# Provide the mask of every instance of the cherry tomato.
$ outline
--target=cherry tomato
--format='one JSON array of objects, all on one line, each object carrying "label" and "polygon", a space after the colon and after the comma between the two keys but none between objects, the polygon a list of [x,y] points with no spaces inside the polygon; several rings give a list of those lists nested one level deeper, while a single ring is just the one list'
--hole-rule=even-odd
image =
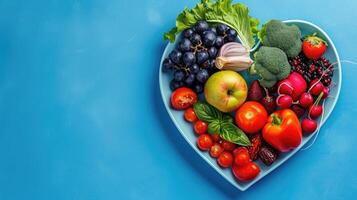
[{"label": "cherry tomato", "polygon": [[236,146],[236,144],[230,142],[225,140],[223,140],[221,144],[223,148],[227,151],[233,151]]},{"label": "cherry tomato", "polygon": [[210,155],[215,158],[217,158],[224,150],[221,146],[220,144],[216,143],[211,147],[210,151]]},{"label": "cherry tomato", "polygon": [[217,133],[215,134],[213,134],[212,137],[213,141],[218,142],[222,139],[221,138],[219,134]]},{"label": "cherry tomato", "polygon": [[192,107],[187,109],[186,109],[184,113],[184,117],[186,121],[187,120],[189,122],[194,122],[198,120],[198,119],[195,113],[193,108]]},{"label": "cherry tomato", "polygon": [[199,120],[195,122],[194,126],[194,130],[197,134],[202,135],[200,134],[204,134],[206,133],[208,128],[208,124],[200,120]]},{"label": "cherry tomato", "polygon": [[234,153],[234,164],[238,166],[242,166],[250,162],[251,162],[251,161],[248,150],[246,148],[242,147],[239,147],[235,149],[233,153]]},{"label": "cherry tomato", "polygon": [[232,170],[234,175],[238,180],[243,181],[248,181],[253,179],[257,176],[258,176],[260,172],[260,168],[259,167],[256,163],[252,162],[250,162],[242,166],[233,165]]},{"label": "cherry tomato", "polygon": [[195,103],[197,102],[197,95],[194,91],[189,88],[183,87],[181,87],[177,89],[171,94],[171,104],[174,109],[181,110],[186,109],[190,107]]},{"label": "cherry tomato", "polygon": [[245,132],[250,134],[258,132],[259,130],[263,128],[267,121],[268,117],[267,112],[263,106],[260,103],[252,101],[249,101],[245,103],[237,110],[235,117],[236,124]]},{"label": "cherry tomato", "polygon": [[231,153],[226,151],[222,152],[219,156],[217,160],[219,165],[222,167],[226,168],[231,166],[233,162],[233,157]]},{"label": "cherry tomato", "polygon": [[199,136],[197,140],[197,145],[200,149],[205,151],[210,149],[212,147],[213,143],[212,138],[211,139],[210,135],[207,134],[203,134]]}]

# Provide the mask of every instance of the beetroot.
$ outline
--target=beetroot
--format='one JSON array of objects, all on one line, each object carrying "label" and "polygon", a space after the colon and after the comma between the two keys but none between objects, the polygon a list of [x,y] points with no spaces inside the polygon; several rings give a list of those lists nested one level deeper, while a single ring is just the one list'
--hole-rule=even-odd
[{"label": "beetroot", "polygon": [[[301,95],[301,94],[305,92],[307,88],[307,84],[303,77],[298,73],[294,72],[292,72],[287,78],[283,80],[278,83],[278,93],[281,94],[282,94],[282,92],[288,93],[292,93],[290,94],[293,100],[293,101],[297,101]],[[292,87],[292,92],[291,90]]]},{"label": "beetroot", "polygon": [[255,80],[251,85],[249,90],[248,93],[248,100],[255,101],[259,101],[264,97],[264,93],[262,87],[260,85],[258,80]]},{"label": "beetroot", "polygon": [[275,100],[273,96],[268,96],[270,95],[266,96],[260,101],[261,103],[267,111],[269,115],[270,114],[273,113],[276,109],[276,105]]}]

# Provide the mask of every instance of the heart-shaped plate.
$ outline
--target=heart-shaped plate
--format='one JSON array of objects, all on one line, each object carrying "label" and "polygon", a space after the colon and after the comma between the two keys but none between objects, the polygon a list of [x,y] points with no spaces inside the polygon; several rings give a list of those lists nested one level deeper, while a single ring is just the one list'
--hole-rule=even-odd
[{"label": "heart-shaped plate", "polygon": [[[170,44],[166,47],[161,60],[159,75],[160,88],[162,97],[167,111],[169,115],[179,131],[185,139],[198,154],[211,166],[230,183],[242,191],[247,189],[286,161],[304,146],[314,135],[311,135],[303,138],[301,145],[297,148],[287,153],[281,153],[276,161],[271,166],[267,167],[260,161],[257,162],[261,169],[261,173],[253,180],[249,182],[239,182],[233,175],[230,168],[223,169],[217,164],[216,159],[210,157],[209,153],[199,150],[196,144],[197,137],[193,130],[192,125],[184,120],[183,115],[183,111],[178,111],[171,108],[170,103],[170,96],[172,92],[169,87],[169,83],[172,78],[172,74],[162,73],[161,69],[163,61],[174,48],[176,43]],[[319,126],[321,127],[328,118],[334,108],[339,96],[341,85],[342,73],[340,61],[337,51],[333,43],[326,33],[319,27],[309,22],[300,20],[286,20],[284,23],[297,25],[301,29],[302,36],[309,35],[316,32],[318,36],[324,39],[328,44],[328,48],[324,55],[332,63],[336,63],[332,80],[332,84],[330,90],[330,96],[334,98],[326,98],[324,106],[323,120],[317,119],[320,121]],[[242,75],[246,78],[249,76]],[[246,80],[249,82],[252,80]]]}]

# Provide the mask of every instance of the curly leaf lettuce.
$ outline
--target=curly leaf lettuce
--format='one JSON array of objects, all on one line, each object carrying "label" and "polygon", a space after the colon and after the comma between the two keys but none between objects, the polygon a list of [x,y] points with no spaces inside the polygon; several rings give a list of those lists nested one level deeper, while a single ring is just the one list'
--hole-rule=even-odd
[{"label": "curly leaf lettuce", "polygon": [[169,31],[164,34],[164,39],[170,40],[170,42],[174,42],[177,34],[186,29],[191,27],[196,24],[196,22],[201,20],[205,20],[212,23],[222,23],[227,25],[236,30],[238,34],[239,38],[244,46],[248,48],[252,48],[255,43],[254,37],[258,31],[259,20],[250,16],[249,15],[249,9],[244,5],[240,3],[232,4],[232,0],[218,0],[214,2],[211,0],[201,0],[195,7],[191,9],[185,8],[182,13],[179,14],[176,20],[176,26]]}]

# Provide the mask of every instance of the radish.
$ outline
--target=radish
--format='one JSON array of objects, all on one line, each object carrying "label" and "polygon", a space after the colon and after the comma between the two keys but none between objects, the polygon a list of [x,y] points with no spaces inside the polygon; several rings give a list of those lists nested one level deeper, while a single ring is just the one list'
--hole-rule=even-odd
[{"label": "radish", "polygon": [[328,97],[330,91],[329,87],[324,87],[322,91],[323,93],[322,99],[324,99]]},{"label": "radish", "polygon": [[302,107],[307,108],[313,104],[313,98],[311,94],[307,92],[303,93],[300,97],[299,102]]},{"label": "radish", "polygon": [[315,118],[319,117],[322,113],[323,112],[323,108],[319,103],[323,95],[323,93],[322,91],[316,100],[313,105],[310,106],[309,111],[309,117],[311,118]]},{"label": "radish", "polygon": [[291,104],[292,106],[293,100],[291,96],[282,94],[283,95],[280,95],[277,97],[276,102],[277,106],[279,106],[279,107],[284,109],[289,108],[290,108]]},{"label": "radish", "polygon": [[314,120],[308,118],[304,118],[306,119],[303,119],[301,126],[304,133],[308,133],[309,134],[315,132],[315,131],[317,128],[317,122]]},{"label": "radish", "polygon": [[[301,95],[301,94],[305,92],[307,88],[307,84],[303,77],[298,73],[294,72],[292,72],[287,78],[283,80],[278,83],[278,93],[281,94],[287,94],[291,96],[293,100],[293,101],[297,101]],[[291,87],[289,90],[289,86]],[[292,87],[292,91],[290,91],[291,89]]]},{"label": "radish", "polygon": [[324,87],[324,85],[319,81],[321,80],[315,79],[310,83],[309,89],[308,93],[309,91],[312,95],[317,96],[323,91]]}]

